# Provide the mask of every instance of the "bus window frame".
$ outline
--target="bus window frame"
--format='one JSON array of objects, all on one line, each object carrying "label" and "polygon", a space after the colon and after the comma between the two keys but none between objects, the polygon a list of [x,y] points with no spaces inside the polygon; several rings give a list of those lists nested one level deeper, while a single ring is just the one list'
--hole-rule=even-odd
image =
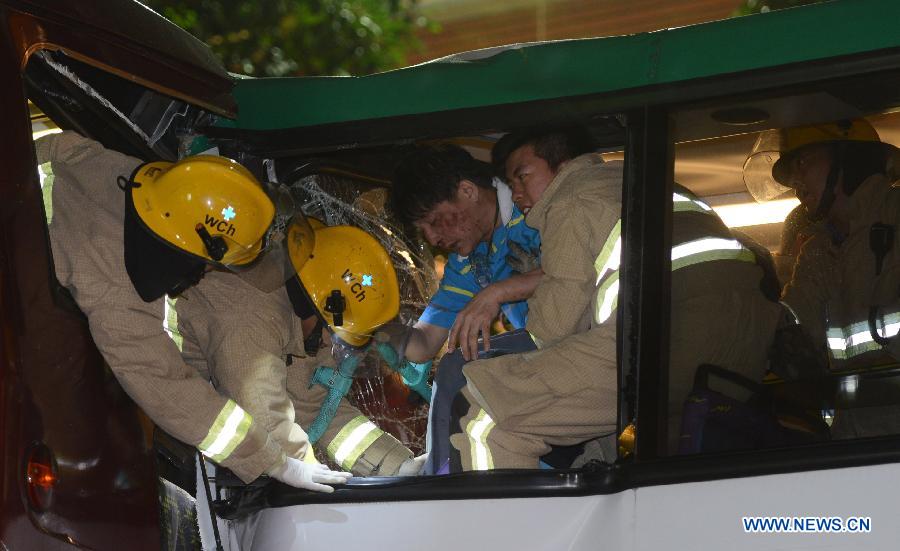
[{"label": "bus window frame", "polygon": [[[627,466],[629,487],[663,484],[674,484],[827,469],[835,469],[900,462],[900,434],[894,435],[830,441],[787,448],[710,453],[686,456],[664,456],[658,451],[666,448],[653,422],[662,423],[659,396],[665,396],[667,365],[656,347],[668,347],[668,326],[662,330],[659,322],[651,317],[670,310],[669,283],[664,284],[660,302],[651,309],[649,318],[640,310],[641,300],[650,295],[650,291],[634,284],[635,279],[658,290],[668,273],[671,220],[666,226],[654,240],[637,242],[623,238],[623,271],[632,270],[632,276],[624,278],[633,288],[620,290],[619,304],[624,304],[621,327],[640,333],[620,334],[624,369],[637,370],[636,415],[638,426],[634,463]],[[772,86],[770,79],[764,76],[753,83],[752,73],[734,79],[734,84],[718,87],[734,93],[719,93],[657,108],[667,114],[657,113],[655,127],[660,134],[649,135],[630,149],[633,155],[656,144],[658,151],[674,151],[678,113],[702,107],[712,109],[745,104],[748,98],[777,98],[830,89],[865,88],[865,82],[879,82],[886,74],[900,80],[900,56],[896,50],[874,53],[868,61],[852,55],[849,65],[862,68],[859,72],[848,71],[846,66],[832,61],[831,68],[820,66],[802,69],[808,74],[816,74],[816,79]],[[630,228],[643,224],[645,231],[653,223],[643,218],[653,211],[656,216],[664,216],[671,212],[671,188],[667,187],[659,196],[647,195],[638,183],[626,176],[626,187],[632,191],[624,196],[623,234]],[[633,178],[652,173],[654,167],[629,166],[626,152],[626,173]],[[666,173],[661,179],[669,186],[674,180],[674,157],[666,156]],[[900,96],[894,105],[882,105],[881,111],[900,108]],[[634,218],[628,225],[624,221],[626,216]],[[638,131],[629,124],[628,132]],[[747,83],[747,87],[738,86],[739,81]],[[648,199],[653,205],[641,204]],[[645,273],[648,269],[659,273]],[[646,125],[649,132],[652,122]]]},{"label": "bus window frame", "polygon": [[[623,184],[623,261],[617,320],[619,335],[619,430],[636,417],[639,425],[635,455],[612,464],[593,464],[581,469],[545,471],[511,470],[465,473],[441,477],[362,479],[331,494],[311,494],[282,486],[259,491],[269,505],[416,501],[427,500],[606,495],[647,486],[685,483],[900,462],[900,436],[868,438],[862,446],[858,441],[834,441],[787,449],[771,449],[684,456],[660,456],[663,433],[647,423],[666,415],[657,398],[664,395],[669,337],[668,317],[659,314],[669,310],[670,259],[671,217],[675,138],[673,118],[677,110],[703,104],[722,103],[752,94],[792,94],[824,83],[869,78],[891,69],[900,72],[900,48],[865,56],[856,54],[809,63],[784,66],[732,75],[722,75],[649,91],[625,91],[607,103],[608,96],[561,98],[536,102],[567,113],[567,120],[578,114],[587,117],[625,113],[625,174]],[[461,135],[475,134],[495,126],[490,122],[514,120],[524,105],[505,105],[488,114],[481,108],[435,114],[437,121],[455,120],[446,127],[437,123],[430,131],[437,136],[450,136],[449,127]],[[346,122],[334,125],[267,132],[219,129],[214,132],[260,152],[268,140],[294,136],[317,127],[327,131],[326,140],[333,145],[342,142]],[[399,138],[391,128],[377,135],[379,143],[409,140],[410,119],[405,121]],[[290,142],[289,149],[304,149],[305,141]],[[363,125],[385,126],[388,118]],[[571,109],[560,109],[559,103],[569,101]]]}]

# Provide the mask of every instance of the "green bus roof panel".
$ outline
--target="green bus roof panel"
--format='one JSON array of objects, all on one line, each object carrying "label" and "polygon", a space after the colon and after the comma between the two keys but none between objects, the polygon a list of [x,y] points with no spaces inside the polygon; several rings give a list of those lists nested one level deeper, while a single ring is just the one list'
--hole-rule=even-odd
[{"label": "green bus roof panel", "polygon": [[238,80],[233,91],[239,106],[239,117],[233,121],[221,121],[221,125],[252,130],[292,128],[488,106],[633,89],[865,52],[900,46],[900,3],[895,0],[837,0],[822,4],[634,35],[550,42],[516,46],[492,54],[491,50],[470,52],[388,72],[361,77],[306,77]]}]

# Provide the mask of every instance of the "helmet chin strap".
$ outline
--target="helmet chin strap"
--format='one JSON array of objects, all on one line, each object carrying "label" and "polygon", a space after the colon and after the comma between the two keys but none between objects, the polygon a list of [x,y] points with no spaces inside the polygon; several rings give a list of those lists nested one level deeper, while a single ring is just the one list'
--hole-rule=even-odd
[{"label": "helmet chin strap", "polygon": [[811,221],[817,222],[825,219],[829,213],[833,205],[836,198],[836,188],[843,171],[844,157],[844,148],[842,143],[837,143],[832,149],[832,162],[823,192],[818,205],[815,211],[811,213],[809,217]]}]

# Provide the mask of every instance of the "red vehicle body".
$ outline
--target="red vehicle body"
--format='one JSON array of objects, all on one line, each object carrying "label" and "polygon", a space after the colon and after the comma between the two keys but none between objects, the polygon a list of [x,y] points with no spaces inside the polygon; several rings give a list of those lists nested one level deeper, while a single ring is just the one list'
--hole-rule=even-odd
[{"label": "red vehicle body", "polygon": [[[26,94],[35,100],[46,91],[45,105],[54,105],[59,97],[27,77],[28,60],[40,51],[60,51],[81,63],[215,113],[233,116],[235,107],[229,92],[233,82],[205,46],[137,2],[92,1],[82,2],[1,0],[0,5],[0,102],[4,114],[0,130],[0,330],[3,338],[0,342],[0,500],[0,549],[11,551],[81,547],[95,549],[158,549],[160,540],[156,463],[151,426],[121,388],[92,342],[87,321],[55,280],[33,147]],[[142,146],[114,124],[99,124],[98,112],[85,103],[57,109],[67,117],[67,125],[108,144],[151,158],[160,155],[138,149]]]}]

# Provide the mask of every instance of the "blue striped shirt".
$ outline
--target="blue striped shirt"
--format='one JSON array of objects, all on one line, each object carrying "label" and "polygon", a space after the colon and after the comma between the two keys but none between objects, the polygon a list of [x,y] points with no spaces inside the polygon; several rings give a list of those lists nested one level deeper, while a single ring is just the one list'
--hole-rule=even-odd
[{"label": "blue striped shirt", "polygon": [[[540,242],[538,231],[525,224],[523,213],[510,202],[512,209],[507,222],[496,229],[492,235],[490,247],[484,242],[480,243],[469,257],[462,257],[456,254],[450,254],[438,289],[420,318],[424,322],[449,329],[452,325],[457,315],[480,290],[491,283],[501,281],[511,276],[513,272],[506,259],[510,251],[507,243],[514,241],[527,251],[532,250],[539,250]],[[501,304],[501,309],[514,328],[524,328],[527,317],[527,302],[524,300]],[[502,193],[498,185],[498,195]],[[501,199],[501,211],[504,204]]]}]

